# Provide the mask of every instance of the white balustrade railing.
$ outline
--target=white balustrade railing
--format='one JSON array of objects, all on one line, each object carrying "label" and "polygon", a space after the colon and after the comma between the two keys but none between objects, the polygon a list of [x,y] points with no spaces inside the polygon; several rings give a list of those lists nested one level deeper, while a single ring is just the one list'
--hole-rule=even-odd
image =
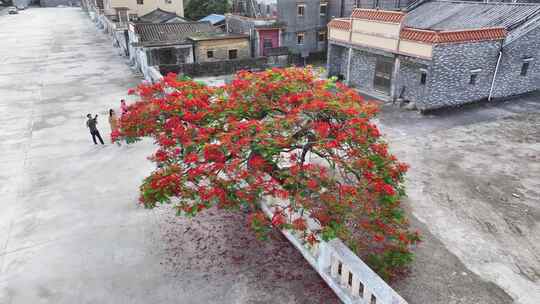
[{"label": "white balustrade railing", "polygon": [[[312,245],[305,241],[303,237],[296,232],[289,230],[282,230],[282,232],[289,241],[301,252],[304,257],[342,301],[347,304],[406,304],[408,303],[339,239],[335,239],[328,242],[321,241]],[[282,210],[285,202],[271,198],[267,198],[261,204],[262,209],[268,217],[272,218],[273,214],[276,209]],[[312,219],[305,215],[303,215],[308,224],[308,229],[315,229],[318,225]],[[298,217],[301,214],[288,214],[284,212],[286,216]]]}]

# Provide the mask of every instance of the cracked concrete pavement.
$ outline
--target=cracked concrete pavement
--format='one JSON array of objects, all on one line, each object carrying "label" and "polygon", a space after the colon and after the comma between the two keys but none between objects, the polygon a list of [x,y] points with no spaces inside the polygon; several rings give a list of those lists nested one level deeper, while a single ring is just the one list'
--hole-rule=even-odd
[{"label": "cracked concrete pavement", "polygon": [[[15,16],[0,16],[0,197],[0,303],[195,303],[338,303],[337,299],[317,275],[282,236],[275,232],[269,242],[258,242],[243,224],[244,215],[211,210],[193,219],[177,218],[166,208],[146,211],[137,205],[137,186],[152,168],[146,157],[154,150],[151,142],[145,141],[132,146],[94,146],[84,126],[84,115],[89,112],[101,114],[98,126],[107,141],[106,111],[124,97],[128,88],[137,84],[123,57],[119,57],[109,38],[97,31],[86,15],[77,8],[28,9]],[[416,258],[409,277],[392,285],[412,304],[503,304],[510,303],[537,304],[539,287],[538,227],[539,199],[539,97],[533,96],[502,104],[426,116],[385,107],[379,121],[397,155],[412,166],[409,175],[409,197],[405,202],[414,228],[421,230],[425,241],[415,250]]]},{"label": "cracked concrete pavement", "polygon": [[[209,212],[194,221],[174,217],[167,209],[148,211],[137,205],[138,185],[152,169],[152,164],[145,158],[154,151],[151,141],[120,147],[110,144],[106,112],[117,105],[128,89],[138,83],[123,57],[119,57],[109,38],[96,30],[95,26],[79,8],[30,8],[17,15],[0,17],[0,295],[1,304],[68,303],[179,303],[192,304],[227,303],[337,303],[336,297],[295,250],[277,233],[271,242],[260,243],[255,240],[240,215]],[[107,145],[94,147],[85,125],[85,113],[100,113],[98,126]]]}]

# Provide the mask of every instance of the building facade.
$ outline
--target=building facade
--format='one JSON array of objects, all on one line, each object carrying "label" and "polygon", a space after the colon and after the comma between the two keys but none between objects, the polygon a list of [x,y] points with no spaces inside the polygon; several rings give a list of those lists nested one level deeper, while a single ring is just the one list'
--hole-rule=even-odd
[{"label": "building facade", "polygon": [[231,60],[235,60],[251,58],[250,49],[249,36],[247,35],[215,33],[217,34],[205,34],[193,35],[188,38],[193,43],[194,53],[194,60],[196,63],[209,62],[215,62]]},{"label": "building facade", "polygon": [[329,26],[328,70],[331,75],[338,75],[351,85],[368,94],[391,100],[401,99],[415,103],[418,109],[427,110],[463,104],[484,99],[503,98],[540,89],[540,70],[537,63],[540,51],[536,46],[540,43],[540,6],[529,4],[427,1],[408,12],[400,12],[383,10],[355,9],[350,18],[334,19]]},{"label": "building facade", "polygon": [[211,33],[216,32],[209,22],[191,22],[169,23],[143,23],[131,22],[128,27],[129,49],[130,61],[134,64],[136,68],[142,72],[145,77],[149,74],[148,70],[150,66],[175,65],[194,62],[195,58],[193,50],[193,42],[188,39],[191,35]]},{"label": "building facade", "polygon": [[226,17],[226,32],[234,34],[243,34],[249,36],[250,48],[252,56],[257,57],[268,56],[270,50],[277,49],[282,47],[281,41],[282,25],[276,18],[256,17],[248,17],[237,15],[228,14]]},{"label": "building facade", "polygon": [[103,0],[104,9],[106,14],[115,14],[115,8],[127,8],[130,15],[131,14],[135,14],[139,16],[145,15],[157,9],[160,9],[167,12],[175,13],[179,16],[183,18],[184,14],[183,0]]}]

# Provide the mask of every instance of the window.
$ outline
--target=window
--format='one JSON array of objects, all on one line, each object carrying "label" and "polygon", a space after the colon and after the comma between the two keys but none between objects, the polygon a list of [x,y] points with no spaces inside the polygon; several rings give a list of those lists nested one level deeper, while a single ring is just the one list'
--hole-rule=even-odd
[{"label": "window", "polygon": [[274,47],[273,46],[272,39],[270,38],[264,38],[263,41],[263,48],[265,49]]},{"label": "window", "polygon": [[472,70],[470,71],[471,73],[469,81],[470,86],[471,85],[475,85],[477,82],[478,74],[483,70],[479,69],[475,69],[477,70]]},{"label": "window", "polygon": [[165,3],[170,4],[172,4],[172,0],[165,0]]},{"label": "window", "polygon": [[352,286],[353,280],[353,275],[350,271],[349,273],[348,278],[348,285],[351,286]]},{"label": "window", "polygon": [[372,294],[371,297],[370,304],[375,304],[377,303],[377,299],[375,295]]},{"label": "window", "polygon": [[528,71],[529,66],[529,62],[524,62],[522,65],[520,75],[522,76],[526,76]]},{"label": "window", "polygon": [[471,74],[470,77],[469,84],[471,85],[475,85],[477,80],[477,76],[479,75],[476,74]]},{"label": "window", "polygon": [[342,273],[342,264],[340,261],[338,264],[338,275],[341,275]]},{"label": "window", "polygon": [[523,63],[521,69],[520,75],[522,76],[526,76],[528,72],[528,70],[530,66],[530,62],[531,62],[533,58],[525,58],[524,60],[523,58]]},{"label": "window", "polygon": [[319,31],[318,36],[318,40],[319,42],[323,42],[327,40],[327,34],[325,30],[321,31]]},{"label": "window", "polygon": [[359,282],[359,297],[362,298],[364,297],[364,284],[361,282]]},{"label": "window", "polygon": [[214,58],[214,51],[212,50],[208,50],[207,53],[207,58]]},{"label": "window", "polygon": [[320,6],[320,16],[326,16],[327,12],[327,3],[322,3]]},{"label": "window", "polygon": [[137,0],[137,4],[139,5],[143,5],[144,4],[144,0]]},{"label": "window", "polygon": [[427,84],[426,83],[427,77],[427,71],[423,71],[421,70],[420,80],[420,84],[423,85]]},{"label": "window", "polygon": [[270,15],[270,5],[266,5],[266,14],[269,15]]},{"label": "window", "polygon": [[303,4],[298,4],[297,7],[297,14],[299,17],[303,17],[305,12],[305,5]]},{"label": "window", "polygon": [[230,50],[228,51],[229,57],[229,59],[237,59],[238,53],[236,49],[232,50]]},{"label": "window", "polygon": [[303,45],[304,43],[304,38],[305,34],[303,33],[297,33],[297,44],[299,45]]}]

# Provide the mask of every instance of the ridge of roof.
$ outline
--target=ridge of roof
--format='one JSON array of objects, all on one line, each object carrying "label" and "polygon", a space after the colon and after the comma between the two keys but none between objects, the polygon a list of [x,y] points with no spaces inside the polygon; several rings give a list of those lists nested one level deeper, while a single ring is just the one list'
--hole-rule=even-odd
[{"label": "ridge of roof", "polygon": [[352,11],[351,17],[357,19],[364,19],[369,20],[386,22],[395,23],[400,23],[406,15],[404,12],[393,11],[374,9],[369,9],[357,8]]},{"label": "ridge of roof", "polygon": [[504,40],[507,35],[506,29],[501,27],[497,27],[493,28],[470,29],[464,30],[438,31],[409,28],[403,28],[399,35],[401,39],[435,44],[444,43],[474,42],[494,40]]},{"label": "ridge of roof", "polygon": [[342,18],[344,19],[339,18],[341,19],[335,19],[331,20],[328,24],[329,27],[338,29],[349,30],[351,29],[351,25],[352,21],[351,19]]}]

